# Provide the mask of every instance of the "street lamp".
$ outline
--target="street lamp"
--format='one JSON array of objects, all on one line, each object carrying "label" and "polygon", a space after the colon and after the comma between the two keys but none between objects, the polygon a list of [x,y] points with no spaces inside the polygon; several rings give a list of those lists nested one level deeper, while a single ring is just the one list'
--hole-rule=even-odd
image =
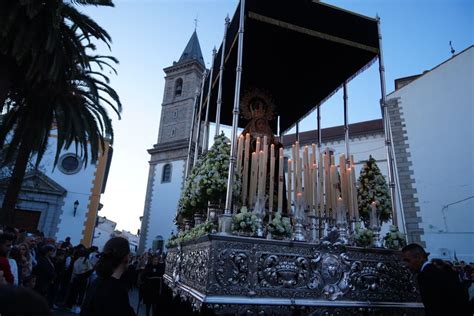
[{"label": "street lamp", "polygon": [[74,210],[73,215],[75,218],[77,210],[79,203],[79,202],[77,199],[74,203]]}]

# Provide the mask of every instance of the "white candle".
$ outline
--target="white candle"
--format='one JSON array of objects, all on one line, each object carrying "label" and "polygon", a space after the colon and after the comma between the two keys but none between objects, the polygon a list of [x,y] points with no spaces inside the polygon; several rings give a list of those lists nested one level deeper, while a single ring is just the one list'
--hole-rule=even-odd
[{"label": "white candle", "polygon": [[345,222],[344,218],[345,216],[343,200],[341,196],[339,196],[337,200],[336,208],[337,212],[337,216],[336,221],[337,223],[341,223]]},{"label": "white candle", "polygon": [[287,186],[287,208],[288,214],[291,214],[291,202],[292,184],[292,160],[290,159],[288,159],[288,167]]},{"label": "white candle", "polygon": [[371,204],[371,205],[370,224],[372,228],[378,227],[378,223],[377,208],[376,203],[374,200]]},{"label": "white candle", "polygon": [[304,171],[303,169],[304,181],[304,200],[305,200],[304,204],[304,208],[309,211],[310,201],[310,196],[311,190],[310,186],[309,173],[310,173],[309,168],[308,145],[304,147],[303,161],[303,165]]},{"label": "white candle", "polygon": [[242,135],[240,135],[238,141],[237,153],[236,172],[238,175],[242,174],[242,157],[244,142],[244,136]]},{"label": "white candle", "polygon": [[257,161],[257,153],[253,151],[252,155],[251,170],[250,182],[249,195],[249,207],[253,208],[255,195],[256,185],[257,174],[258,170]]},{"label": "white candle", "polygon": [[324,195],[324,203],[326,212],[325,216],[328,218],[330,217],[331,197],[331,190],[330,173],[329,156],[326,149],[323,156],[324,161],[323,176],[325,194]]},{"label": "white candle", "polygon": [[[259,203],[263,202],[264,190],[264,182],[265,176],[263,172],[264,172],[264,166],[263,168],[264,162],[264,152],[261,150],[259,153],[259,160],[258,167],[259,165],[258,172],[258,182],[257,180],[258,186],[258,194],[257,192],[258,199],[258,203]],[[259,205],[262,211],[264,206],[264,205],[259,204]]]},{"label": "white candle", "polygon": [[250,135],[251,134],[247,133],[245,139],[244,163],[243,179],[242,186],[242,198],[243,206],[246,206],[247,199],[248,193],[248,178],[250,154],[251,149],[250,146]]},{"label": "white candle", "polygon": [[346,177],[347,189],[347,206],[350,220],[353,220],[355,216],[353,205],[353,195],[354,193],[352,188],[351,177],[351,167],[347,168],[345,173]]},{"label": "white candle", "polygon": [[269,212],[272,213],[273,211],[273,198],[274,188],[275,168],[275,152],[274,154],[275,147],[273,143],[270,148],[270,161],[269,188],[268,193],[269,191]]},{"label": "white candle", "polygon": [[356,221],[359,221],[359,216],[358,199],[356,183],[355,172],[355,167],[356,166],[352,165],[351,170],[351,178],[352,194],[352,198],[353,200],[352,205],[354,212]]},{"label": "white candle", "polygon": [[337,194],[336,185],[337,187],[336,178],[337,174],[336,173],[336,166],[332,164],[330,167],[330,179],[331,183],[330,192],[330,196],[331,202],[330,200],[331,205],[332,215],[333,219],[336,219],[336,208]]},{"label": "white candle", "polygon": [[295,204],[295,212],[297,217],[302,219],[303,218],[302,213],[302,193],[300,192],[297,193],[297,198]]},{"label": "white candle", "polygon": [[318,204],[319,217],[321,218],[325,215],[323,214],[324,210],[324,178],[323,161],[323,157],[322,153],[319,153],[318,167],[318,171],[317,178],[318,176],[318,181],[317,206]]},{"label": "white candle", "polygon": [[283,149],[280,149],[279,163],[278,182],[278,212],[282,212],[283,202],[283,176],[284,159],[283,154]]}]

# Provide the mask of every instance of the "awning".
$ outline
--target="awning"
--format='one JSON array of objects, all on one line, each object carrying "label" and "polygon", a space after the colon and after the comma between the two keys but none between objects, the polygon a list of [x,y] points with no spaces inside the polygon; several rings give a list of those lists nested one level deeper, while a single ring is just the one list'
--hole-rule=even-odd
[{"label": "awning", "polygon": [[[348,81],[371,64],[376,59],[379,49],[377,20],[318,2],[306,0],[246,0],[244,32],[243,65],[241,88],[241,98],[248,91],[255,88],[267,92],[271,97],[275,106],[275,114],[280,116],[280,124],[282,132],[289,129],[340,88],[344,82]],[[236,73],[240,8],[240,3],[230,23],[226,39],[226,43],[221,116],[221,124],[232,125],[232,118]],[[222,50],[221,46],[215,59],[211,93],[210,120],[214,123],[218,91],[219,73]],[[239,127],[245,127],[247,121],[240,115],[239,120]],[[276,134],[277,128],[277,119],[272,121],[272,129]],[[207,82],[204,99],[207,100]]]}]

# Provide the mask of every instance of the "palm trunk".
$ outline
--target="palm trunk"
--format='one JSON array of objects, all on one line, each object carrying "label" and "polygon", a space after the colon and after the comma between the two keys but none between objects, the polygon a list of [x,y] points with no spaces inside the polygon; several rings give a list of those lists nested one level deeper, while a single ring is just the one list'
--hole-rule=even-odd
[{"label": "palm trunk", "polygon": [[11,226],[13,223],[15,206],[19,195],[29,159],[32,152],[32,144],[31,137],[25,137],[21,143],[15,163],[12,175],[9,181],[8,187],[6,193],[4,197],[2,208],[0,212],[0,224]]},{"label": "palm trunk", "polygon": [[5,58],[0,57],[0,103],[2,103],[5,101],[10,89],[11,85],[11,77],[10,66],[8,60]]}]

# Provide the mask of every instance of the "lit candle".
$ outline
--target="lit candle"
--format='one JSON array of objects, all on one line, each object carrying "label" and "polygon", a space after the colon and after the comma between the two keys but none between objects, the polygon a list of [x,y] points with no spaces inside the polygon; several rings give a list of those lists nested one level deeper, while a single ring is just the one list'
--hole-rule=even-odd
[{"label": "lit candle", "polygon": [[257,174],[258,170],[257,161],[257,153],[253,151],[252,155],[251,170],[250,180],[249,197],[249,207],[253,208],[253,204],[255,196],[256,184]]},{"label": "lit candle", "polygon": [[284,179],[283,176],[284,158],[283,154],[283,150],[281,147],[280,151],[279,162],[278,182],[278,212],[282,213],[283,201],[283,183]]},{"label": "lit candle", "polygon": [[347,181],[346,174],[345,160],[345,156],[343,153],[339,158],[339,162],[340,182],[341,194],[343,201],[344,205],[348,205]]},{"label": "lit candle", "polygon": [[302,213],[302,193],[300,192],[297,193],[297,198],[295,204],[295,210],[296,214],[295,214],[297,217],[302,219],[303,218]]},{"label": "lit candle", "polygon": [[288,167],[287,186],[287,208],[288,214],[291,214],[291,202],[292,184],[292,160],[290,159],[288,159]]},{"label": "lit candle", "polygon": [[244,163],[243,179],[242,184],[242,198],[243,206],[246,206],[247,199],[248,193],[248,178],[250,154],[251,149],[250,146],[250,135],[251,134],[247,133],[245,139]]},{"label": "lit candle", "polygon": [[376,203],[374,200],[371,204],[371,205],[370,224],[372,228],[378,227],[378,223],[377,208]]},{"label": "lit candle", "polygon": [[274,154],[275,147],[273,143],[270,148],[270,160],[269,189],[269,212],[272,213],[273,211],[273,200],[275,171],[275,152]]},{"label": "lit candle", "polygon": [[345,216],[343,200],[341,196],[339,196],[337,200],[336,207],[336,222],[341,224],[345,222],[344,218]]}]

